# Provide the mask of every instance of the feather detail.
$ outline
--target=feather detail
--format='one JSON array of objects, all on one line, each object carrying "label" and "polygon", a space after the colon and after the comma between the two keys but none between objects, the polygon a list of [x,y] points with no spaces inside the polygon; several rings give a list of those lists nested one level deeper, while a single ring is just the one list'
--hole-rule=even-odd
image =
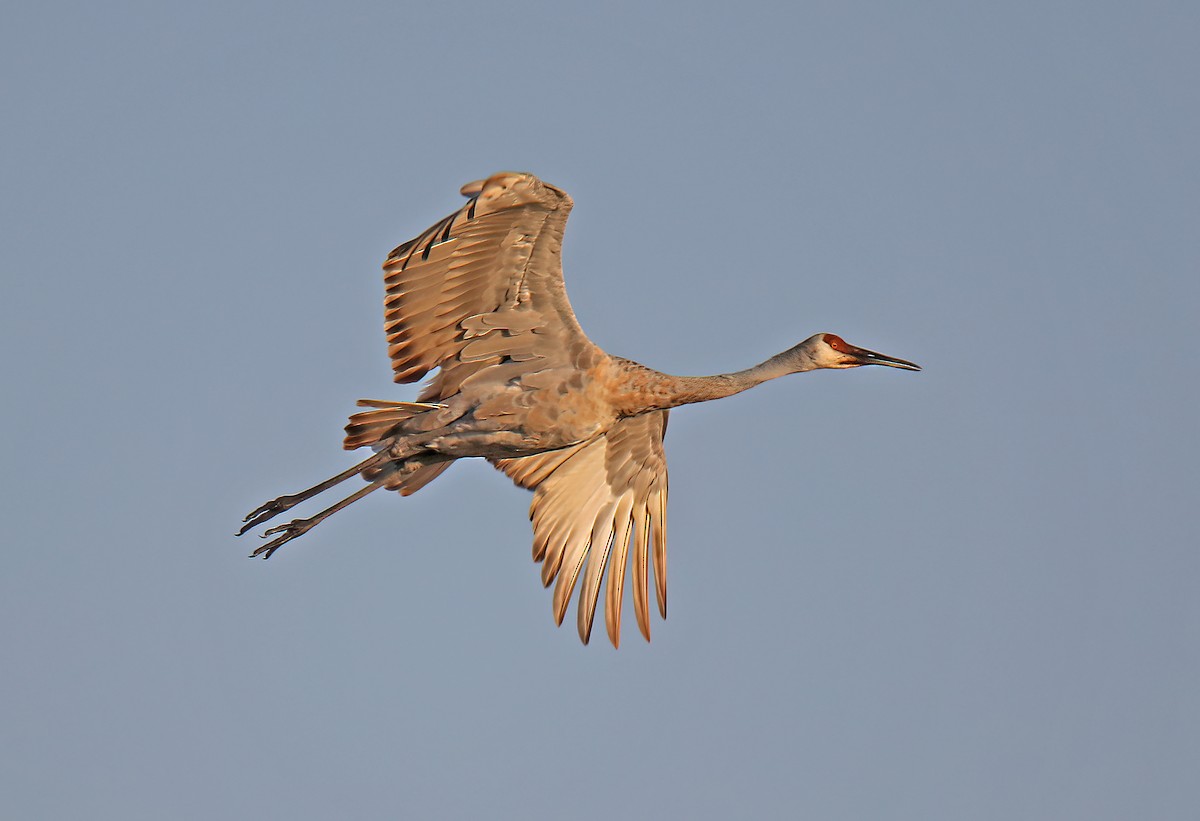
[{"label": "feather detail", "polygon": [[596,517],[589,539],[590,548],[577,610],[577,627],[582,642],[586,645],[589,641],[601,584],[612,548],[615,526],[614,517],[615,509],[620,501],[619,497],[609,501]]},{"label": "feather detail", "polygon": [[619,647],[619,643],[624,582],[632,523],[632,512],[633,498],[625,494],[620,501],[614,518],[617,524],[613,538],[613,549],[606,588],[606,603],[605,612],[607,633],[614,647]]}]

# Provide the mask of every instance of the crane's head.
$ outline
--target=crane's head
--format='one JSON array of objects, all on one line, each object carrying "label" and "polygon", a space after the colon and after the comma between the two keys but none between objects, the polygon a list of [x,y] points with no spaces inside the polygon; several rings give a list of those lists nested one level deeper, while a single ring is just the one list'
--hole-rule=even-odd
[{"label": "crane's head", "polygon": [[816,368],[846,369],[867,365],[881,365],[919,372],[921,367],[911,362],[891,357],[851,345],[835,334],[827,333],[820,333],[811,337],[798,347],[803,348]]}]

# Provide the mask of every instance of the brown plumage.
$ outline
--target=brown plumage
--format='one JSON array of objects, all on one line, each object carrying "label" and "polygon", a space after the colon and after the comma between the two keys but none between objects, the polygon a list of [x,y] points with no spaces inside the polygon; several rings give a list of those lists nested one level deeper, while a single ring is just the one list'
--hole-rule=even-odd
[{"label": "brown plumage", "polygon": [[611,642],[619,645],[621,605],[631,549],[634,610],[640,631],[649,640],[649,567],[653,564],[657,607],[666,616],[666,523],[667,475],[663,443],[669,408],[728,396],[787,373],[875,364],[919,371],[916,365],[851,346],[833,334],[818,334],[748,370],[706,377],[674,377],[605,353],[585,337],[568,302],[561,270],[561,243],[572,200],[566,193],[528,174],[500,173],[462,188],[468,204],[392,252],[385,262],[385,325],[395,382],[413,382],[437,370],[416,402],[360,400],[369,410],[351,415],[344,444],[347,449],[370,446],[375,455],[311,489],[270,501],[247,516],[239,535],[352,476],[361,476],[370,484],[316,515],[266,530],[262,535],[276,537],[252,553],[263,558],[339,510],[382,486],[409,496],[461,457],[484,457],[534,494],[529,514],[534,528],[533,555],[546,586],[556,581],[552,609],[560,624],[578,586],[578,631],[587,643],[606,571],[605,620]]}]

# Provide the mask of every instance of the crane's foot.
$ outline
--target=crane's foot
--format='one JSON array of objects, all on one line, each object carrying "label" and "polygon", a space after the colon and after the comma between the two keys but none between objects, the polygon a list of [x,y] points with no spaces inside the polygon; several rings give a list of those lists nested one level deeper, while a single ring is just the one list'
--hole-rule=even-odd
[{"label": "crane's foot", "polygon": [[[286,524],[269,528],[261,534],[261,538],[277,535],[277,537],[252,552],[251,557],[268,558],[282,545],[300,536],[325,519],[347,506],[385,485],[382,481],[376,481],[328,508],[306,519],[296,519]],[[303,494],[298,494],[302,500],[309,495],[307,491]],[[264,513],[254,518],[261,521]],[[273,511],[267,518],[274,515],[277,511]],[[254,526],[255,522],[251,522],[248,527]],[[273,502],[263,507],[268,508]],[[291,507],[295,501],[286,506]],[[281,497],[282,500],[290,497]]]},{"label": "crane's foot", "polygon": [[[300,537],[348,505],[357,502],[368,493],[378,490],[385,485],[382,480],[378,480],[351,494],[339,502],[306,519],[294,519],[286,524],[265,529],[260,538],[276,537],[252,553],[250,557],[271,558],[271,554],[297,537]],[[303,502],[314,495],[311,488],[294,496],[283,496],[265,504],[250,515],[254,517],[241,531],[242,533],[299,502]],[[335,477],[323,485],[327,486],[336,483],[346,477]],[[317,490],[325,490],[319,484]],[[347,471],[347,477],[353,474]]]},{"label": "crane's foot", "polygon": [[293,495],[284,495],[266,503],[253,511],[244,518],[244,524],[237,534],[239,536],[298,504],[306,498],[302,493]]},{"label": "crane's foot", "polygon": [[308,519],[296,519],[286,524],[273,527],[263,532],[259,538],[265,538],[279,533],[278,537],[263,545],[252,552],[251,557],[259,557],[266,560],[282,545],[302,535],[322,520],[324,516],[315,516]]},{"label": "crane's foot", "polygon": [[244,518],[244,524],[237,535],[241,535],[276,516],[342,482],[351,477],[386,464],[390,458],[387,454],[377,453],[347,470],[329,479],[303,491],[294,494],[284,495],[266,503],[253,511]]}]

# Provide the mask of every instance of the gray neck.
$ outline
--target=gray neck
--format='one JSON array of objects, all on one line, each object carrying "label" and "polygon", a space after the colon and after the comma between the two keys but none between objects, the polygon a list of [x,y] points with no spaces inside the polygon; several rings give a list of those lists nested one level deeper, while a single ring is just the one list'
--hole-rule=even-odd
[{"label": "gray neck", "polygon": [[663,409],[688,404],[714,400],[742,392],[765,382],[788,374],[809,371],[818,367],[807,351],[799,345],[750,368],[736,372],[707,376],[675,376],[659,373],[652,392],[654,399],[652,409]]}]

